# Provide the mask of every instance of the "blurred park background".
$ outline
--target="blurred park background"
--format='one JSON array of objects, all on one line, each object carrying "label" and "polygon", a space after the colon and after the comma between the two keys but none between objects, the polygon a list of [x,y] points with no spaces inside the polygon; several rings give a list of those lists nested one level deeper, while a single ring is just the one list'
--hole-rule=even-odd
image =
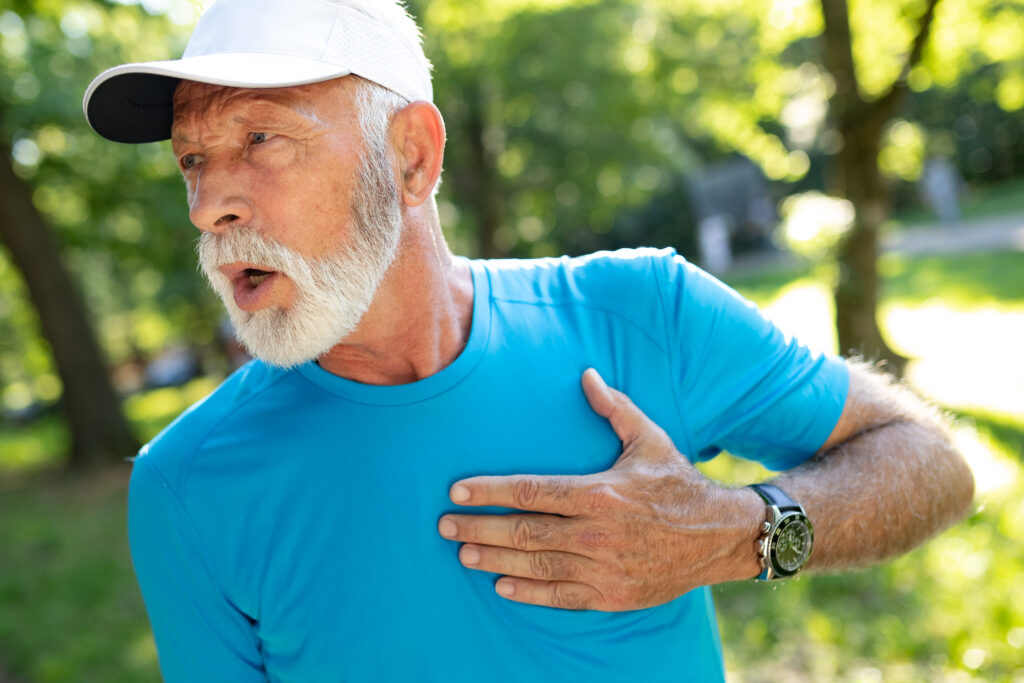
[{"label": "blurred park background", "polygon": [[[720,275],[811,346],[878,357],[956,419],[952,432],[977,477],[977,505],[971,518],[916,551],[881,568],[838,576],[808,577],[778,586],[735,584],[715,588],[730,678],[736,681],[1024,681],[1024,76],[1024,2],[1017,0],[634,0],[420,0],[409,2],[424,28],[449,141],[439,212],[454,250],[470,256],[545,256],[638,245],[671,246]],[[80,114],[83,89],[98,71],[118,63],[178,57],[202,5],[188,0],[0,0],[0,681],[158,681],[155,652],[130,566],[123,527],[128,456],[186,406],[208,393],[238,362],[217,302],[196,271],[181,182],[168,144],[115,145],[91,133]],[[724,456],[703,467],[708,476],[739,484],[766,476],[751,464]]]}]

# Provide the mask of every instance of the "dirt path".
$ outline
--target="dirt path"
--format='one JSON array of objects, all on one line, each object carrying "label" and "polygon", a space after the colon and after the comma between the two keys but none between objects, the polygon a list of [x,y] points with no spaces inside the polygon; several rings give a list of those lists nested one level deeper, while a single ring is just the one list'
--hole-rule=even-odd
[{"label": "dirt path", "polygon": [[911,254],[941,254],[960,253],[970,251],[990,251],[1003,250],[1024,252],[1024,214],[1010,214],[967,221],[958,227],[948,228],[939,226],[912,229],[887,236],[883,241],[882,247],[884,251],[892,251]]},{"label": "dirt path", "polygon": [[[990,251],[1011,251],[1024,252],[1024,212],[970,220],[957,227],[950,228],[937,226],[919,227],[888,235],[882,240],[881,251],[914,255],[945,254]],[[726,276],[744,274],[799,263],[799,258],[793,253],[783,250],[774,250],[744,254],[736,257]]]}]

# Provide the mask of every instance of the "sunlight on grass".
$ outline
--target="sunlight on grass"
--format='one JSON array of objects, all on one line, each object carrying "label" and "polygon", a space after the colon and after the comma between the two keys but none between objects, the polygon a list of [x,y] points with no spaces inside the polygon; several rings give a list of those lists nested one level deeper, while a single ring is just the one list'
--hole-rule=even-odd
[{"label": "sunlight on grass", "polygon": [[[1024,331],[1024,306],[1014,304],[990,305],[964,310],[934,299],[920,306],[885,304],[880,307],[880,320],[889,341],[896,351],[915,359],[908,366],[906,376],[911,384],[934,401],[954,409],[978,409],[1024,423],[1024,361],[1020,355]],[[775,297],[760,302],[763,312],[782,329],[815,350],[834,352],[837,347],[835,332],[831,324],[834,309],[831,293],[824,284],[811,278],[802,278],[781,289]]]},{"label": "sunlight on grass", "polygon": [[978,430],[971,420],[959,420],[952,430],[954,443],[959,451],[963,454],[974,476],[976,497],[985,498],[995,493],[1014,489],[1018,486],[1020,478],[1020,465],[1006,453],[995,440]]},{"label": "sunlight on grass", "polygon": [[937,402],[955,409],[979,409],[1024,421],[1024,362],[1019,355],[1024,337],[1024,308],[1006,309],[987,307],[965,311],[951,308],[938,301],[918,308],[883,306],[882,318],[894,346],[902,353],[922,360],[910,364],[907,370],[908,380]]},{"label": "sunlight on grass", "polygon": [[834,327],[830,323],[834,316],[834,304],[831,294],[823,284],[810,279],[801,279],[781,289],[776,297],[762,308],[766,315],[782,329],[796,338],[813,350],[832,353],[836,351],[838,344]]},{"label": "sunlight on grass", "polygon": [[1001,360],[1012,359],[1020,350],[1024,332],[1024,306],[1004,307],[987,306],[965,310],[952,307],[940,300],[932,300],[921,306],[882,305],[880,312],[880,319],[900,351],[912,357],[960,356],[972,353],[999,354]]}]

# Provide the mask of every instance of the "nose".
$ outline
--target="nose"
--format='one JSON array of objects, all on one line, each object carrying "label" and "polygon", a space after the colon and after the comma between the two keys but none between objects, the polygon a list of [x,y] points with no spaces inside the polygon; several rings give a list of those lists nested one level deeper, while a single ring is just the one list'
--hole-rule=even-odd
[{"label": "nose", "polygon": [[221,232],[233,226],[241,226],[249,224],[254,219],[254,211],[245,191],[243,179],[238,171],[229,165],[212,163],[208,160],[195,177],[189,192],[189,215],[191,222],[202,232]]}]

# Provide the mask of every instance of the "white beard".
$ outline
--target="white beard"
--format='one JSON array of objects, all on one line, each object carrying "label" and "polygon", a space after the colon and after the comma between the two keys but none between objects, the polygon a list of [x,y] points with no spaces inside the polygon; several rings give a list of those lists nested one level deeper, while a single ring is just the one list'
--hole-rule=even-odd
[{"label": "white beard", "polygon": [[[211,286],[219,295],[224,303],[239,340],[249,353],[272,365],[288,368],[318,358],[340,342],[355,329],[370,306],[378,288],[397,253],[402,222],[400,206],[386,151],[370,144],[360,166],[352,201],[353,224],[349,228],[350,244],[335,253],[313,259],[309,259],[263,235],[256,225],[230,227],[222,233],[203,232],[197,245],[200,266]],[[247,262],[275,270],[287,276],[294,285],[294,299],[288,308],[270,307],[253,312],[244,311],[235,304],[232,283],[217,267],[236,262]]]}]

